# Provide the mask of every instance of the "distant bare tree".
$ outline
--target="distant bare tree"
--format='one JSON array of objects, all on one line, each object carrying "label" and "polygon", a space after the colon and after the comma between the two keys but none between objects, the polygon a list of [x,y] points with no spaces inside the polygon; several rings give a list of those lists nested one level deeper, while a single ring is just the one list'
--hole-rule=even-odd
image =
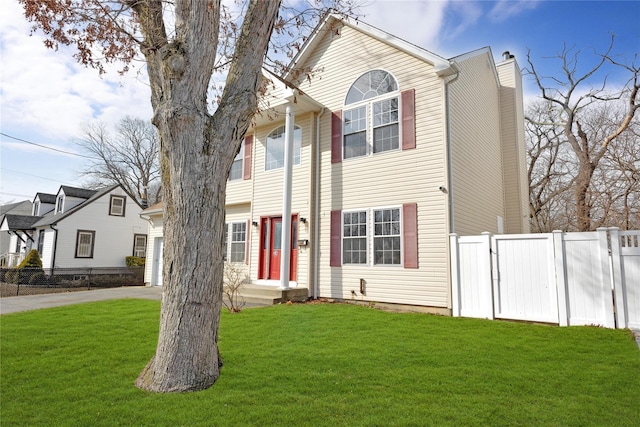
[{"label": "distant bare tree", "polygon": [[612,146],[602,160],[596,176],[594,189],[592,196],[596,209],[600,210],[598,218],[603,218],[597,226],[616,226],[622,229],[640,229],[640,125],[638,121],[634,121],[627,132],[621,135],[616,144]]},{"label": "distant bare tree", "polygon": [[111,136],[104,123],[93,123],[83,126],[83,136],[75,141],[86,153],[94,159],[82,170],[83,174],[92,178],[94,186],[98,187],[115,184],[121,184],[130,194],[135,195],[139,202],[146,201],[150,204],[156,203],[159,199],[160,191],[160,174],[158,158],[159,146],[159,141],[157,129],[151,123],[138,118],[127,116],[117,124],[115,136]]},{"label": "distant bare tree", "polygon": [[[585,72],[578,72],[578,59],[581,52],[573,47],[566,47],[554,57],[560,64],[560,71],[557,76],[543,76],[537,70],[529,52],[527,56],[528,68],[525,72],[532,76],[541,92],[541,98],[548,103],[549,116],[544,118],[549,130],[553,130],[547,139],[571,148],[575,162],[575,173],[572,184],[573,203],[575,211],[575,228],[580,231],[589,231],[606,222],[606,216],[613,203],[602,203],[606,200],[595,196],[602,193],[597,191],[593,179],[597,176],[602,178],[601,173],[595,174],[600,164],[615,144],[623,138],[634,125],[635,116],[640,106],[639,92],[640,88],[640,67],[634,64],[628,65],[619,61],[611,54],[614,43],[613,35],[610,45],[604,54],[595,53],[599,60]],[[596,83],[597,73],[605,71],[605,65],[628,71],[629,79],[622,89],[614,91],[607,87],[607,77]],[[624,104],[624,108],[619,115],[610,105]],[[529,122],[535,122],[535,118],[529,118]]]},{"label": "distant bare tree", "polygon": [[563,144],[562,129],[556,124],[551,103],[544,100],[537,100],[529,105],[525,117],[526,154],[528,163],[529,204],[532,232],[550,232],[556,229],[565,229],[566,219],[561,210],[563,196],[569,190],[574,181],[572,172],[574,165],[570,162]]}]

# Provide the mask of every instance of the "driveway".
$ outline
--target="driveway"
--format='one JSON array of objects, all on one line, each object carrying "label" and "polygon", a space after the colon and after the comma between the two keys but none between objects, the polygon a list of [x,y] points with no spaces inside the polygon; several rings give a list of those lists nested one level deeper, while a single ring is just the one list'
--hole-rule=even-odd
[{"label": "driveway", "polygon": [[135,287],[125,287],[85,291],[81,291],[9,297],[0,298],[0,315],[11,313],[75,304],[113,299],[120,299],[131,298],[161,300],[162,296],[162,287],[156,286],[139,286]]}]

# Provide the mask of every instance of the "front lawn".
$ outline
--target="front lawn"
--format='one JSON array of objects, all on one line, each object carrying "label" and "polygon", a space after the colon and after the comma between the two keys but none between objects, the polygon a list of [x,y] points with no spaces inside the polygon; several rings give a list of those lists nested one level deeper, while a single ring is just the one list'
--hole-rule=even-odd
[{"label": "front lawn", "polygon": [[217,384],[203,392],[161,395],[135,389],[134,381],[155,350],[158,330],[159,302],[143,300],[121,300],[71,306],[0,316],[0,422],[2,426],[44,425],[49,426],[245,426],[358,426],[424,425],[447,426],[632,426],[640,424],[640,352],[629,331],[586,327],[558,327],[402,313],[391,313],[359,306],[336,304],[282,305],[222,314],[220,337],[224,366]]}]

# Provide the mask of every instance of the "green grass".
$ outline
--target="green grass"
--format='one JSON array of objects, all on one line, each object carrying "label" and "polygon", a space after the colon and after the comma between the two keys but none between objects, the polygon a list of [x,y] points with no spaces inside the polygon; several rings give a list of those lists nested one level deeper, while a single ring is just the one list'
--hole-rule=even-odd
[{"label": "green grass", "polygon": [[0,425],[95,426],[242,426],[428,425],[443,426],[633,426],[640,425],[640,352],[629,331],[584,327],[566,328],[404,313],[398,314],[352,305],[286,305],[247,310],[235,315],[224,312],[221,319],[220,344],[225,364],[217,384],[203,392],[161,395],[135,389],[134,380],[154,352],[158,332],[159,302],[142,300],[122,300],[71,306],[1,316],[0,321],[1,346]]}]

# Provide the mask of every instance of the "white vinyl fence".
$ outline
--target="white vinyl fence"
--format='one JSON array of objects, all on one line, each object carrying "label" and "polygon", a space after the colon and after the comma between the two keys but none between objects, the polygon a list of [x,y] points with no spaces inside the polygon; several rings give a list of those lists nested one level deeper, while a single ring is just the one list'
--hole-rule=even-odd
[{"label": "white vinyl fence", "polygon": [[640,328],[640,231],[620,231],[616,228],[602,228],[595,232],[567,233],[559,231],[544,234],[500,235],[483,234],[479,236],[465,236],[451,235],[452,293],[452,310],[454,316],[495,319],[494,318],[553,323],[563,326],[572,325],[599,325],[611,328]]}]

